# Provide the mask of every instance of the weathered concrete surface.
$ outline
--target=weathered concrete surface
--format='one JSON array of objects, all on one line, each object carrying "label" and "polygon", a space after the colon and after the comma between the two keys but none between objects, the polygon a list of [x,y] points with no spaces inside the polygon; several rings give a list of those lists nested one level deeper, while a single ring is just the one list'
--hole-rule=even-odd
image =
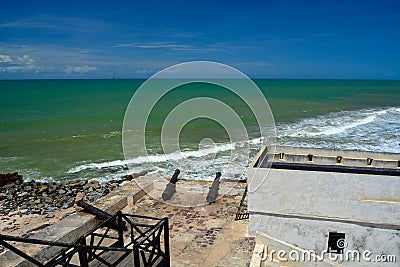
[{"label": "weathered concrete surface", "polygon": [[[177,191],[169,202],[161,202],[161,196],[168,180],[154,179],[154,189],[147,195],[139,200],[133,206],[129,205],[124,208],[122,212],[157,217],[169,217],[170,237],[171,266],[248,266],[254,246],[254,238],[247,235],[248,220],[234,221],[235,214],[245,188],[246,184],[235,184],[220,182],[220,192],[228,193],[213,204],[207,205],[206,198],[211,182],[179,181],[176,186]],[[202,200],[201,206],[190,206],[189,203],[197,203]]]},{"label": "weathered concrete surface", "polygon": [[[249,232],[252,236],[258,231],[305,249],[312,249],[319,252],[327,249],[328,232],[345,233],[349,249],[355,249],[359,251],[369,250],[375,253],[391,254],[400,259],[400,176],[343,173],[320,171],[307,171],[263,168],[269,164],[256,158],[251,166],[259,167],[250,167],[248,181],[249,185],[248,208],[250,215]],[[366,167],[368,158],[373,158],[371,169],[380,162],[378,166],[396,170],[400,155],[388,153],[375,153],[352,151],[296,148],[277,148],[277,162],[281,153],[285,153],[282,160],[297,163],[307,163],[307,155],[313,155],[312,160],[309,164],[342,165]],[[337,163],[336,156],[342,156],[342,163]],[[261,151],[258,156],[266,155]]]},{"label": "weathered concrete surface", "polygon": [[[309,252],[301,248],[285,242],[261,232],[257,232],[256,237],[256,243],[251,262],[250,267],[268,267],[281,266],[294,267],[298,266],[327,267],[332,266],[339,267],[344,265],[332,261],[328,259],[317,259],[321,255],[307,254]],[[299,260],[297,260],[296,255],[302,255],[304,254],[307,261],[302,261],[302,256],[298,257]],[[278,255],[278,254],[279,251],[284,251],[286,254]],[[289,254],[292,252],[294,254]]]},{"label": "weathered concrete surface", "polygon": [[[344,251],[356,250],[362,253],[369,249],[373,254],[373,256],[382,254],[391,255],[395,255],[399,260],[400,250],[400,235],[398,230],[384,229],[363,226],[347,223],[331,222],[316,220],[311,220],[295,218],[288,218],[273,216],[259,215],[258,214],[250,216],[250,223],[253,229],[262,229],[262,232],[270,236],[284,241],[307,250],[314,250],[317,254],[321,254],[321,252],[327,250],[328,232],[338,232],[345,233],[347,246]],[[363,266],[367,264],[365,261],[353,266]],[[385,266],[397,266],[399,265],[386,263]],[[344,266],[350,266],[348,263]]]},{"label": "weathered concrete surface", "polygon": [[[304,171],[271,169],[263,185],[256,192],[249,192],[248,204],[250,212],[291,215],[297,216],[319,218],[326,218],[349,221],[391,226],[400,228],[400,177],[371,175]],[[260,172],[260,176],[252,177],[260,181],[264,178]],[[257,184],[259,181],[251,180]]]}]

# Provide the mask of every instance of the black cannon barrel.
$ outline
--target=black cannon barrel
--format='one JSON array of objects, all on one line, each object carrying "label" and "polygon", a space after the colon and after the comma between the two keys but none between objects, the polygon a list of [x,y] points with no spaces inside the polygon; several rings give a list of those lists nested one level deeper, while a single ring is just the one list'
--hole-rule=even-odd
[{"label": "black cannon barrel", "polygon": [[[87,212],[91,214],[95,215],[101,220],[105,221],[111,218],[113,216],[112,215],[89,204],[82,200],[79,200],[77,203],[78,206],[82,208]],[[109,227],[115,230],[119,230],[118,222],[117,222],[116,218],[113,218],[108,224]],[[125,230],[127,230],[126,226],[124,221],[123,228]]]},{"label": "black cannon barrel", "polygon": [[177,169],[174,171],[174,173],[170,180],[170,183],[175,184],[176,184],[177,180],[178,182],[178,177],[180,173],[180,171],[181,170]]},{"label": "black cannon barrel", "polygon": [[176,169],[173,175],[168,184],[167,184],[165,189],[163,193],[162,194],[162,198],[165,202],[166,201],[172,198],[172,197],[176,191],[176,183],[178,180],[178,175],[180,174],[180,170],[178,169]]},{"label": "black cannon barrel", "polygon": [[217,172],[214,180],[212,186],[211,186],[208,194],[206,198],[206,201],[210,204],[215,202],[218,196],[219,187],[220,181],[220,177],[222,176],[221,172]]}]

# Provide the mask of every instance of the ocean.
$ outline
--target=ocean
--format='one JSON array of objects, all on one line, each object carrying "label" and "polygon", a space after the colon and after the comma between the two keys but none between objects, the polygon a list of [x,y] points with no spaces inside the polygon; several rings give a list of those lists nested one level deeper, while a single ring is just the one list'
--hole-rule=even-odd
[{"label": "ocean", "polygon": [[[244,175],[247,165],[260,147],[259,131],[250,111],[241,105],[236,95],[208,84],[196,84],[165,96],[152,110],[146,128],[146,144],[150,157],[136,157],[125,161],[122,144],[122,128],[126,109],[132,96],[144,80],[16,80],[8,81],[2,80],[0,86],[0,173],[19,172],[27,180],[95,179],[101,181],[118,178],[124,175],[145,170],[151,175],[170,177],[178,164],[182,172],[181,176],[190,179],[212,180],[216,171],[221,171],[224,178],[239,178]],[[350,149],[400,153],[400,81],[356,80],[287,80],[263,79],[254,80],[268,101],[275,119],[277,145]],[[192,121],[183,127],[179,137],[181,153],[170,153],[168,157],[164,156],[160,138],[162,124],[174,106],[190,98],[208,96],[229,104],[244,122],[249,136],[248,144],[231,144],[227,131],[219,123],[201,118]],[[251,147],[250,159],[237,150],[233,160],[230,152],[241,145]],[[228,162],[234,160],[236,168],[226,168]]]}]

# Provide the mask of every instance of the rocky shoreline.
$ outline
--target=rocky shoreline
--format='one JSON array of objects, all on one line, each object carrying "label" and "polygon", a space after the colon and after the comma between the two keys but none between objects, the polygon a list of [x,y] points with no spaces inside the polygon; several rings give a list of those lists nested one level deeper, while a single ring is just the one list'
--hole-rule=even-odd
[{"label": "rocky shoreline", "polygon": [[[146,174],[150,171],[146,170],[139,173],[135,173],[131,175],[124,176],[117,180],[113,180],[102,183],[95,180],[88,181],[86,180],[72,180],[53,182],[42,182],[30,181],[24,182],[22,178],[13,182],[9,182],[0,187],[0,216],[25,215],[33,214],[34,215],[44,215],[50,218],[54,217],[54,213],[60,210],[69,208],[74,206],[76,198],[83,198],[90,202],[92,202],[106,195],[125,182]],[[12,174],[20,177],[17,172]],[[11,174],[5,174],[8,178]]]},{"label": "rocky shoreline", "polygon": [[[54,182],[23,181],[22,176],[17,173],[0,174],[0,178],[4,177],[3,181],[8,180],[0,186],[0,233],[15,236],[27,237],[76,212],[76,201],[80,199],[84,199],[89,202],[95,201],[121,186],[126,182],[130,181],[140,176],[145,175],[153,170],[145,170],[138,173],[134,173],[130,175],[124,176],[117,180],[112,180],[102,183],[95,180],[69,180]],[[6,252],[4,248],[0,245],[0,254]]]}]

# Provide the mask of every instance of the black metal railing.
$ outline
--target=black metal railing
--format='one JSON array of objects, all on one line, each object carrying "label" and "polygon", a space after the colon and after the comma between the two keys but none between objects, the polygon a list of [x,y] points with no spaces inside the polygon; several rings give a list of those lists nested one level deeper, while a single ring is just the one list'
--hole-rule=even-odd
[{"label": "black metal railing", "polygon": [[[0,234],[0,245],[8,249],[27,261],[37,266],[43,267],[58,266],[75,267],[80,266],[84,267],[93,266],[132,266],[136,267],[145,266],[170,266],[168,217],[162,219],[146,216],[125,214],[119,212],[89,232],[81,237],[75,242],[71,244],[36,239],[16,237]],[[44,262],[38,260],[24,252],[14,243],[22,243],[58,247],[60,251],[56,255]],[[115,230],[111,222],[117,222],[118,227]]]},{"label": "black metal railing", "polygon": [[235,220],[240,220],[249,219],[249,213],[247,209],[247,194],[248,188],[246,185],[246,187],[239,205],[237,209],[236,215],[235,216]]}]

